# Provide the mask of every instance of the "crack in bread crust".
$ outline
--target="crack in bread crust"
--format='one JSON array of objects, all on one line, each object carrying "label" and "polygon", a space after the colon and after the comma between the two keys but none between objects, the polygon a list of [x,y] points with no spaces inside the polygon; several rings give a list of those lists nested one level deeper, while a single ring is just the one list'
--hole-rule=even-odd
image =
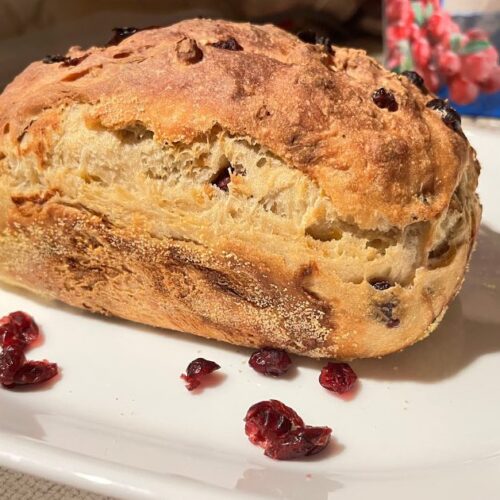
[{"label": "crack in bread crust", "polygon": [[[93,123],[87,128],[89,108],[78,106],[60,110],[57,118],[41,117],[38,122],[51,122],[54,132],[36,136],[28,132],[25,140],[36,150],[45,152],[43,158],[29,153],[18,159],[9,154],[7,167],[12,187],[11,200],[18,204],[25,199],[57,195],[58,202],[74,206],[80,205],[99,214],[104,214],[115,226],[141,229],[156,237],[195,241],[213,249],[220,239],[230,235],[234,239],[247,239],[249,244],[262,244],[283,255],[303,253],[306,247],[311,260],[328,262],[328,272],[336,273],[346,282],[359,283],[382,273],[389,281],[410,287],[416,270],[424,264],[427,252],[434,248],[434,241],[425,235],[433,229],[430,222],[414,222],[402,230],[396,228],[363,230],[354,222],[349,223],[339,218],[336,208],[318,183],[299,170],[292,168],[260,145],[240,137],[233,137],[219,127],[213,127],[209,135],[202,135],[192,144],[171,144],[159,142],[154,132],[137,121],[119,130],[109,130]],[[213,186],[214,179],[230,168],[231,176],[227,194]],[[469,236],[463,229],[457,234],[456,245]],[[446,238],[447,228],[437,235]],[[460,207],[452,213],[461,216]]]}]

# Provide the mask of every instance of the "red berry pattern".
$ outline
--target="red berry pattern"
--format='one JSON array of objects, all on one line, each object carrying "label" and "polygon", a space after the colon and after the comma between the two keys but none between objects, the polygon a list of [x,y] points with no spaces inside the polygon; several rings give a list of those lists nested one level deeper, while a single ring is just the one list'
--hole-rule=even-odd
[{"label": "red berry pattern", "polygon": [[482,92],[488,93],[492,93],[497,92],[500,88],[500,66],[497,66],[487,80],[480,83],[480,88]]},{"label": "red berry pattern", "polygon": [[386,16],[387,20],[386,39],[388,54],[387,64],[389,69],[399,72],[414,70],[423,77],[426,88],[433,92],[437,92],[441,85],[448,85],[451,101],[464,105],[475,102],[480,92],[492,93],[500,91],[499,58],[497,49],[491,44],[487,33],[478,28],[473,28],[463,33],[448,13],[443,9],[438,0],[386,0]]},{"label": "red berry pattern", "polygon": [[479,93],[479,89],[478,85],[462,76],[458,76],[451,80],[449,89],[450,91],[450,99],[455,102],[459,104],[466,104],[474,101],[478,97]]},{"label": "red berry pattern", "polygon": [[461,70],[462,64],[460,57],[454,52],[450,50],[445,50],[439,52],[438,59],[438,67],[441,74],[447,77],[451,77],[458,74]]}]

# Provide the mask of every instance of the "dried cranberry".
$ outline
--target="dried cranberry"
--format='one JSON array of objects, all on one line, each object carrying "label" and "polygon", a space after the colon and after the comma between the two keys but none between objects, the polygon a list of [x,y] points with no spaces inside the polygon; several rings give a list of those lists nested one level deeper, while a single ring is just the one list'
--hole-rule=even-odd
[{"label": "dried cranberry", "polygon": [[357,375],[347,363],[337,363],[329,362],[326,366],[322,368],[319,378],[320,385],[331,391],[342,394],[352,389],[357,379]]},{"label": "dried cranberry", "polygon": [[457,132],[461,132],[461,118],[458,112],[454,108],[449,107],[446,112],[442,117],[443,121],[446,125],[452,129]]},{"label": "dried cranberry", "polygon": [[379,318],[386,323],[387,328],[394,328],[400,325],[400,319],[393,317],[395,307],[396,308],[397,304],[393,302],[389,302],[387,303],[383,303],[378,305]]},{"label": "dried cranberry", "polygon": [[320,36],[319,38],[318,36],[316,43],[322,45],[327,53],[331,55],[335,55],[335,51],[332,47],[333,42],[330,38],[325,36],[325,37]]},{"label": "dried cranberry", "polygon": [[269,348],[262,348],[252,354],[249,360],[249,365],[256,371],[265,375],[278,376],[286,373],[288,370],[292,362],[288,354],[284,350]]},{"label": "dried cranberry", "polygon": [[61,66],[70,67],[76,66],[86,59],[89,55],[90,54],[85,54],[81,56],[73,58],[66,58],[65,62],[64,60]]},{"label": "dried cranberry", "polygon": [[390,303],[386,303],[382,304],[379,305],[379,309],[384,315],[388,317],[392,317],[394,308],[397,305],[391,302]]},{"label": "dried cranberry", "polygon": [[290,420],[294,426],[303,426],[304,424],[302,419],[294,410],[283,403],[277,400],[271,399],[272,400],[262,401],[251,406],[247,413],[247,418],[252,417],[258,413],[265,410],[269,408],[282,414]]},{"label": "dried cranberry", "polygon": [[235,38],[231,37],[229,37],[229,38],[212,43],[211,45],[216,48],[228,50],[233,51],[242,51],[243,47],[239,44]]},{"label": "dried cranberry", "polygon": [[3,348],[13,345],[18,345],[23,348],[35,341],[39,335],[39,328],[31,317],[25,313],[20,311],[16,311],[0,319],[0,342]]},{"label": "dried cranberry", "polygon": [[389,281],[380,279],[372,279],[374,280],[370,280],[370,285],[374,288],[379,291],[383,291],[388,289],[392,287],[393,286]]},{"label": "dried cranberry", "polygon": [[448,104],[446,100],[438,98],[435,98],[426,103],[426,107],[436,110],[440,111],[445,110],[448,106]]},{"label": "dried cranberry", "polygon": [[25,357],[23,351],[23,349],[18,346],[12,346],[4,347],[0,355],[0,383],[5,386],[12,386],[14,383],[16,372],[21,368],[25,361]]},{"label": "dried cranberry", "polygon": [[186,381],[186,386],[189,391],[193,390],[199,386],[201,382],[201,378],[221,368],[217,363],[207,360],[203,358],[197,358],[190,363],[187,368],[186,373],[181,375],[181,378]]},{"label": "dried cranberry", "polygon": [[233,171],[232,165],[228,165],[228,166],[221,170],[216,177],[211,183],[216,186],[223,191],[228,191],[229,187],[228,187],[231,180],[230,174],[231,175]]},{"label": "dried cranberry", "polygon": [[259,413],[253,418],[245,422],[245,433],[253,444],[259,445],[266,442],[268,439],[272,439],[282,435],[290,431],[292,427],[291,421],[283,415],[270,409]]},{"label": "dried cranberry", "polygon": [[399,326],[400,322],[401,321],[397,318],[391,318],[387,320],[386,324],[388,328],[395,328]]},{"label": "dried cranberry", "polygon": [[268,401],[262,401],[251,406],[247,412],[245,419],[245,431],[251,442],[258,445],[263,445],[269,440],[274,439],[285,434],[293,428],[304,426],[304,422],[294,410],[277,400],[270,400]]},{"label": "dried cranberry", "polygon": [[18,311],[10,314],[0,319],[0,342],[3,349],[0,355],[0,383],[7,387],[11,387],[15,385],[21,385],[39,383],[48,380],[57,374],[57,365],[46,361],[25,361],[24,350],[39,337],[39,329],[35,322],[30,316],[23,312]]},{"label": "dried cranberry", "polygon": [[49,380],[58,374],[58,368],[57,364],[49,362],[45,360],[43,361],[26,361],[15,373],[13,383],[17,385],[38,384]]},{"label": "dried cranberry", "polygon": [[279,460],[288,460],[316,454],[323,450],[328,444],[330,440],[332,429],[328,427],[317,427],[308,426],[292,430],[280,438],[269,442],[269,444],[265,449],[265,455],[271,458]]},{"label": "dried cranberry", "polygon": [[330,439],[331,429],[327,427],[312,427],[304,425],[303,421],[293,409],[276,400],[258,402],[249,409],[245,418],[245,432],[251,442],[264,448],[265,454],[271,458],[281,460],[292,459],[317,453],[326,447]]},{"label": "dried cranberry", "polygon": [[332,47],[332,41],[330,37],[326,36],[322,36],[317,34],[311,30],[305,30],[297,33],[298,38],[305,43],[312,44],[317,44],[321,45],[325,48],[326,52],[332,55],[335,53]]},{"label": "dried cranberry", "polygon": [[219,171],[215,178],[211,181],[212,185],[216,186],[220,189],[224,191],[228,191],[231,180],[231,175],[246,176],[246,170],[240,165],[236,165],[234,168],[230,163],[226,167]]},{"label": "dried cranberry", "polygon": [[426,91],[426,86],[425,88],[424,80],[417,72],[413,71],[403,71],[401,74],[410,80],[410,82],[423,91]]},{"label": "dried cranberry", "polygon": [[108,46],[117,45],[127,38],[137,33],[140,29],[133,27],[119,27],[117,28],[113,28],[112,30],[114,34],[110,41],[106,44]]},{"label": "dried cranberry", "polygon": [[461,132],[461,118],[459,114],[455,109],[450,106],[448,101],[442,99],[436,98],[429,101],[426,105],[427,107],[435,110],[440,112],[443,121],[448,127],[457,132]]},{"label": "dried cranberry", "polygon": [[394,95],[391,91],[389,91],[382,87],[377,90],[372,94],[372,98],[374,102],[378,107],[383,109],[386,108],[389,112],[394,112],[398,110],[398,105]]},{"label": "dried cranberry", "polygon": [[43,63],[46,64],[63,63],[67,62],[72,58],[57,54],[55,55],[46,55],[42,60]]}]

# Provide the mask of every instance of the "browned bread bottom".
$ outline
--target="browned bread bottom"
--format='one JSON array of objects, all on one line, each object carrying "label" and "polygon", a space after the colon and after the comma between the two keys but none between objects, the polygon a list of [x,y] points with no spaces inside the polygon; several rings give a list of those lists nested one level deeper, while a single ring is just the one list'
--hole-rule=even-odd
[{"label": "browned bread bottom", "polygon": [[[326,301],[307,287],[310,276],[319,271],[315,266],[296,267],[294,263],[256,251],[252,259],[243,260],[237,246],[215,255],[195,243],[180,241],[162,241],[150,236],[116,228],[100,216],[81,208],[54,203],[40,204],[39,200],[20,203],[0,244],[0,275],[6,280],[91,311],[120,317],[154,326],[189,332],[206,337],[246,346],[274,346],[307,356],[346,358],[379,356],[407,346],[427,336],[437,325],[449,301],[458,292],[471,246],[461,246],[448,265],[417,274],[411,291],[398,286],[385,291],[374,291],[370,284],[346,285],[337,281]],[[397,318],[400,323],[392,329],[388,321]]]}]

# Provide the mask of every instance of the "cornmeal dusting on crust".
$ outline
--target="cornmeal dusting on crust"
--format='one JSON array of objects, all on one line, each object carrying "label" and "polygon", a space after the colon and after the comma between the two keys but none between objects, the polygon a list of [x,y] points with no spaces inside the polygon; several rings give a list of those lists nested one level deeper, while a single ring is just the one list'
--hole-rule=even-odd
[{"label": "cornmeal dusting on crust", "polygon": [[[0,95],[0,278],[89,310],[248,346],[273,346],[308,355],[347,358],[377,356],[406,347],[429,334],[460,287],[480,220],[480,207],[475,191],[480,167],[464,135],[445,127],[438,113],[425,106],[433,96],[424,94],[407,79],[388,72],[361,51],[336,47],[332,54],[321,45],[306,44],[276,27],[194,19],[165,28],[140,31],[109,48],[69,49],[74,65],[33,63]],[[380,87],[395,95],[397,111],[378,108],[371,96]],[[368,283],[376,278],[385,280],[392,286],[378,291]],[[213,184],[221,173],[228,172],[227,191]],[[235,39],[229,48],[219,42]]]}]

